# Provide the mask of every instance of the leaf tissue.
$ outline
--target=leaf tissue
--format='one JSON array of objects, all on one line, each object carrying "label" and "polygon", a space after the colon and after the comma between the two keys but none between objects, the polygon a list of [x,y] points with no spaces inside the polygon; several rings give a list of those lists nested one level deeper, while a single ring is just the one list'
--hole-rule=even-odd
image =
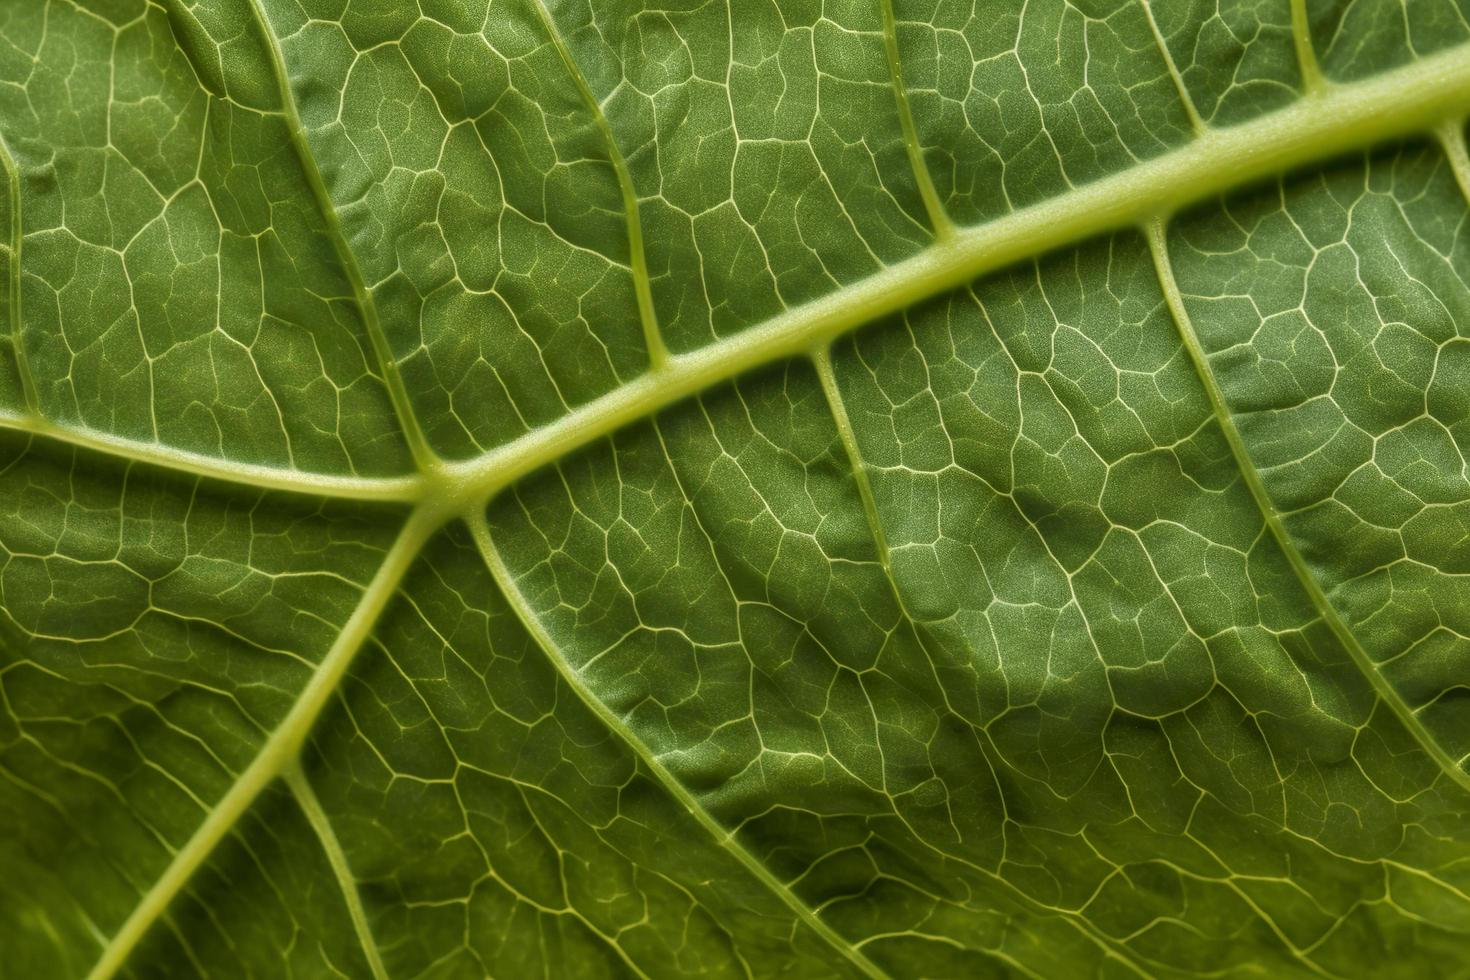
[{"label": "leaf tissue", "polygon": [[0,0],[0,978],[503,978],[1470,977],[1470,0]]}]

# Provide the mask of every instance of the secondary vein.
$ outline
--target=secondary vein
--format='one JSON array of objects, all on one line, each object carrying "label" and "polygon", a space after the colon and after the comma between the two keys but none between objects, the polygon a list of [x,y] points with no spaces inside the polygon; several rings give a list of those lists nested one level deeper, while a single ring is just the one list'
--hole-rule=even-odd
[{"label": "secondary vein", "polygon": [[923,154],[902,73],[901,51],[898,40],[896,19],[892,0],[881,0],[885,52],[893,91],[910,166],[933,231],[938,238],[947,238],[954,232],[955,226],[939,197]]},{"label": "secondary vein", "polygon": [[555,22],[543,0],[532,0],[532,4],[604,140],[622,197],[634,290],[650,364],[655,370],[668,360],[669,352],[661,333],[653,300],[643,240],[638,196],[626,160],[617,143],[606,115],[590,88],[583,73],[567,47]]},{"label": "secondary vein", "polygon": [[1470,60],[1464,49],[1451,49],[1364,81],[1325,87],[1318,95],[1239,126],[1211,129],[1183,146],[1130,169],[937,241],[916,255],[854,283],[696,351],[671,357],[667,364],[545,425],[471,460],[445,464],[441,477],[465,500],[484,499],[524,475],[661,408],[764,364],[806,353],[837,336],[962,285],[986,273],[1110,231],[1134,227],[1150,218],[1263,178],[1385,140],[1430,131],[1444,119],[1461,115],[1470,103]]},{"label": "secondary vein", "polygon": [[22,329],[22,271],[21,260],[24,232],[21,209],[20,174],[15,159],[4,142],[0,139],[0,168],[6,180],[9,212],[9,245],[7,295],[7,315],[14,360],[22,389],[22,396],[26,411],[33,416],[40,416],[39,397],[34,376],[30,366]]},{"label": "secondary vein", "polygon": [[[979,740],[983,732],[954,710],[937,670],[935,658],[918,620],[910,608],[893,570],[887,537],[864,459],[833,366],[830,348],[824,347],[811,354],[835,426],[853,475],[881,570],[901,615],[915,642],[928,658],[934,683],[943,696],[945,709],[969,726],[976,734],[977,746],[988,766],[992,764]],[[930,843],[895,805],[890,812],[912,832],[914,840],[943,859],[955,861],[996,884],[1010,897],[1035,913],[1060,917],[1101,951],[1104,957],[1114,960],[1136,976],[1149,977],[1147,965],[1135,961],[1136,954],[1122,942],[1107,935],[1092,924],[1082,912],[1042,903],[995,871]],[[1000,950],[984,950],[988,954],[1005,961],[1005,956]]]},{"label": "secondary vein", "polygon": [[347,238],[334,204],[307,140],[286,69],[283,52],[261,6],[261,0],[247,0],[247,4],[266,45],[278,90],[282,113],[293,149],[309,185],[329,239],[345,276],[349,281],[376,359],[404,436],[421,471],[430,472],[438,465],[438,457],[429,444],[414,410],[397,362],[378,316],[376,304]]},{"label": "secondary vein", "polygon": [[358,477],[323,474],[266,465],[243,463],[176,448],[160,443],[137,440],[85,428],[60,425],[43,417],[0,414],[0,429],[34,436],[97,452],[125,462],[147,465],[189,476],[227,482],[260,490],[275,490],[345,499],[391,502],[413,502],[425,497],[425,480],[416,474],[399,477]]},{"label": "secondary vein", "polygon": [[300,808],[315,832],[336,878],[361,948],[375,980],[388,980],[388,974],[366,915],[356,881],[336,833],[299,761],[286,768],[282,775],[285,782],[295,797]]},{"label": "secondary vein", "polygon": [[1306,0],[1291,0],[1291,29],[1298,67],[1304,88],[1308,95],[1313,95],[1322,91],[1328,84],[1323,74],[1315,52]]},{"label": "secondary vein", "polygon": [[1209,127],[1200,114],[1154,15],[1150,0],[1139,0],[1142,9],[1158,48],[1196,136],[1205,132]]},{"label": "secondary vein", "polygon": [[465,519],[490,573],[513,611],[562,679],[577,696],[640,761],[654,777],[709,834],[803,923],[872,980],[885,980],[888,975],[862,952],[821,919],[812,908],[799,898],[712,816],[699,800],[679,781],[626,723],[589,689],[581,676],[562,654],[512,577],[492,539],[488,523],[479,510]]},{"label": "secondary vein", "polygon": [[334,643],[315,670],[285,718],[265,742],[260,751],[180,849],[109,942],[88,976],[88,980],[109,980],[122,967],[134,948],[268,785],[294,763],[304,741],[428,537],[443,523],[443,513],[425,506],[409,517]]},{"label": "secondary vein", "polygon": [[1467,150],[1465,131],[1466,121],[1464,117],[1447,120],[1437,128],[1436,134],[1466,202],[1470,204],[1470,154]]},{"label": "secondary vein", "polygon": [[1164,222],[1161,218],[1146,225],[1146,235],[1163,292],[1184,346],[1201,381],[1215,417],[1245,483],[1268,528],[1316,610],[1383,704],[1395,715],[1413,739],[1452,781],[1470,792],[1470,774],[1461,769],[1425,727],[1397,690],[1388,682],[1338,611],[1289,533],[1249,453],[1186,310],[1169,260]]}]

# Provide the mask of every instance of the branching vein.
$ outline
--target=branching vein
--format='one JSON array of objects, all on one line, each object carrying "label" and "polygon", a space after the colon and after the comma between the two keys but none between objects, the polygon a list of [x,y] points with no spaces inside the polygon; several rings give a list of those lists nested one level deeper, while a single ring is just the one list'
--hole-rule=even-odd
[{"label": "branching vein", "polygon": [[708,812],[696,797],[679,781],[626,723],[615,715],[588,686],[573,666],[566,660],[525,598],[503,561],[492,539],[487,521],[478,513],[469,517],[467,521],[478,548],[498,587],[526,629],[542,649],[552,665],[568,686],[604,724],[649,770],[654,777],[714,839],[717,844],[735,857],[749,873],[787,906],[793,914],[868,977],[878,980],[888,975],[819,917],[813,909],[800,899]]},{"label": "branching vein", "polygon": [[1470,792],[1470,775],[1460,768],[1431,734],[1400,695],[1378,669],[1362,645],[1337,610],[1299,548],[1292,539],[1248,451],[1187,312],[1170,264],[1164,222],[1158,219],[1146,226],[1147,239],[1163,291],[1185,348],[1202,383],[1213,412],[1244,480],[1267,526],[1316,610],[1384,705],[1388,707],[1423,750],[1453,782]]},{"label": "branching vein", "polygon": [[89,980],[106,980],[116,974],[140,940],[263,791],[274,780],[294,764],[301,747],[417,555],[430,534],[442,523],[442,515],[426,508],[415,512],[405,525],[334,643],[318,666],[291,709],[254,758],[174,857],[163,873],[144,894],[120,929],[114,934],[89,975]]},{"label": "branching vein", "polygon": [[388,980],[388,974],[361,900],[356,878],[352,873],[341,844],[308,778],[298,762],[285,767],[282,777],[316,834],[336,878],[361,948],[375,980]]}]

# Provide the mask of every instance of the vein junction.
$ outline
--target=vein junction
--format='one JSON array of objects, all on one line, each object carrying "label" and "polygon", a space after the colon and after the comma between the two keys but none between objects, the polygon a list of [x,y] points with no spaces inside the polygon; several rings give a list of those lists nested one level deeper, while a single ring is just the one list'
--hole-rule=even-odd
[{"label": "vein junction", "polygon": [[[1168,271],[1163,225],[1179,207],[1268,176],[1383,140],[1442,129],[1470,103],[1470,58],[1451,50],[1365,81],[1342,85],[1324,83],[1290,108],[1230,129],[1208,129],[1185,147],[986,224],[943,235],[925,251],[844,289],[787,311],[757,327],[691,353],[656,357],[654,368],[632,382],[471,461],[445,461],[425,451],[422,437],[414,438],[420,472],[398,479],[340,478],[262,467],[248,468],[164,447],[66,428],[31,414],[0,419],[2,426],[136,462],[208,478],[306,494],[409,503],[414,509],[355,611],[287,717],[238,781],[213,809],[111,941],[91,973],[94,980],[112,976],[168,904],[269,783],[293,771],[301,746],[426,540],[448,521],[466,519],[502,588],[512,593],[505,570],[497,565],[483,512],[488,501],[526,475],[663,408],[769,363],[825,350],[835,337],[969,282],[982,274],[1115,229],[1146,228],[1172,310],[1228,435],[1234,430]],[[1363,656],[1358,665],[1432,756],[1437,748]],[[1293,564],[1329,622],[1341,623],[1298,554]],[[1287,554],[1296,554],[1256,479],[1251,489]],[[870,976],[881,973],[859,950],[848,950],[849,959]],[[1467,777],[1440,751],[1435,761],[1462,786]],[[1243,470],[1253,472],[1237,437],[1230,441]],[[652,330],[651,300],[639,293],[640,309]],[[688,797],[672,776],[663,781]]]},{"label": "vein junction", "polygon": [[0,416],[0,427],[66,441],[134,461],[232,482],[344,498],[430,503],[441,512],[471,511],[521,477],[660,409],[768,363],[795,356],[885,316],[962,285],[992,270],[1118,229],[1145,226],[1187,205],[1273,175],[1386,140],[1431,132],[1463,117],[1470,100],[1470,59],[1453,49],[1357,83],[1330,84],[1284,109],[1228,129],[1209,129],[1184,147],[995,220],[941,237],[925,250],[870,277],[693,352],[668,356],[659,366],[605,396],[575,408],[556,420],[468,461],[427,458],[419,473],[397,478],[347,478],[260,466],[253,467],[64,426],[34,416]]}]

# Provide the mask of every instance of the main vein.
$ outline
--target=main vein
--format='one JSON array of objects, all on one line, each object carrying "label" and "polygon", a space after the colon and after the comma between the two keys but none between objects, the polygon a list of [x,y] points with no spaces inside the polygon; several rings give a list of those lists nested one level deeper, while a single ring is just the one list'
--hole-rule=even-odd
[{"label": "main vein", "polygon": [[888,975],[851,943],[820,918],[810,906],[798,897],[709,813],[702,804],[667,768],[629,726],[589,689],[581,676],[562,654],[527,601],[502,560],[483,514],[477,511],[466,519],[479,550],[498,587],[517,616],[561,677],[578,697],[603,723],[650,771],[653,776],[705,830],[757,880],[789,908],[796,918],[808,927],[868,977],[882,980]]},{"label": "main vein", "polygon": [[[391,500],[452,499],[469,509],[520,477],[659,409],[767,363],[803,353],[838,336],[1007,265],[1117,229],[1136,226],[1152,217],[1249,183],[1381,141],[1434,131],[1470,108],[1470,52],[1462,45],[1360,82],[1328,86],[1288,107],[1231,128],[1211,129],[1184,146],[1124,171],[941,239],[909,259],[692,353],[672,356],[637,379],[474,459],[440,464],[421,462],[421,473],[405,477],[343,478],[269,466],[243,466],[206,456],[15,417],[0,417],[0,428],[21,429],[152,464],[234,482],[313,494]],[[384,368],[407,430],[417,429],[393,359],[385,353]],[[423,445],[417,454],[433,456]]]},{"label": "main vein", "polygon": [[1163,219],[1148,223],[1146,234],[1163,292],[1184,346],[1203,385],[1208,400],[1241,475],[1268,528],[1323,622],[1327,625],[1384,705],[1397,717],[1409,734],[1453,782],[1470,792],[1470,775],[1457,765],[1377,667],[1331,601],[1318,578],[1291,537],[1247,449],[1186,310],[1169,259]]},{"label": "main vein", "polygon": [[671,357],[666,365],[475,459],[445,465],[443,476],[465,500],[483,499],[530,472],[663,407],[767,363],[805,353],[839,335],[961,285],[985,273],[1109,231],[1136,226],[1149,218],[1245,184],[1384,140],[1427,132],[1470,107],[1470,54],[1463,48],[1446,51],[1365,81],[1330,86],[1296,104],[1239,126],[1209,130],[1184,146],[1115,175],[938,240],[918,254],[859,281],[694,352]]},{"label": "main vein", "polygon": [[443,523],[442,513],[422,507],[409,518],[333,644],[313,673],[291,709],[254,758],[170,862],[108,944],[89,975],[89,980],[107,980],[120,969],[135,946],[261,793],[275,779],[295,763],[300,748],[428,536]]}]

